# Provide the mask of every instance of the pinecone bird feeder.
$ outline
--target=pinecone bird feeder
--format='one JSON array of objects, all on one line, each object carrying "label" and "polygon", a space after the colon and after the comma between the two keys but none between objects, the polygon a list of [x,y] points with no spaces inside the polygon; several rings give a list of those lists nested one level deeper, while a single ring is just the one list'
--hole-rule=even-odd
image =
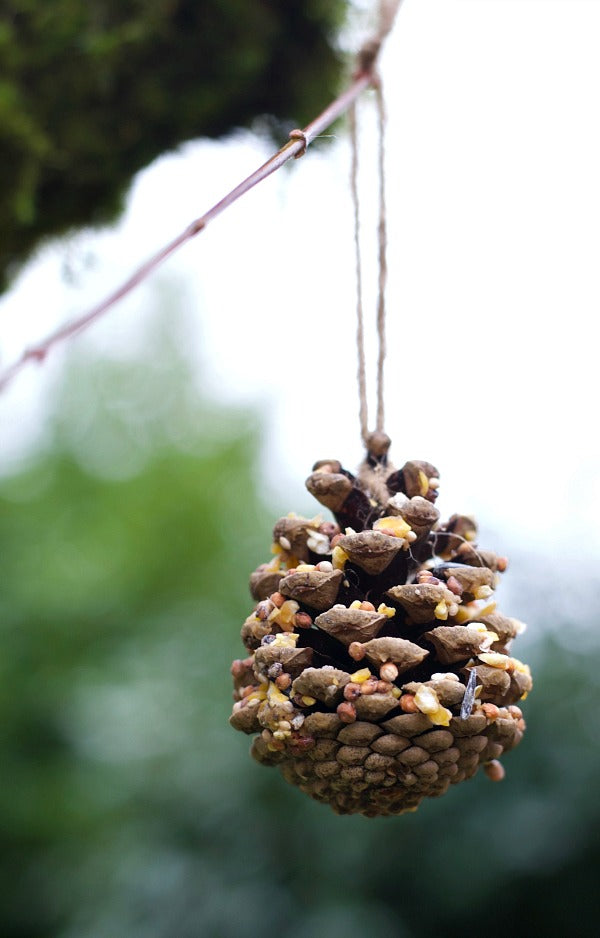
[{"label": "pinecone bird feeder", "polygon": [[520,742],[525,726],[519,705],[533,685],[528,667],[511,655],[510,644],[523,628],[520,622],[497,612],[493,593],[507,560],[476,546],[476,525],[472,518],[456,514],[442,524],[435,506],[439,482],[438,470],[426,462],[409,461],[398,471],[388,462],[389,437],[375,432],[368,439],[368,454],[356,478],[335,460],[318,461],[306,482],[308,490],[335,515],[336,522],[290,516],[279,519],[274,528],[273,559],[252,573],[250,586],[256,605],[242,627],[241,637],[249,655],[233,662],[234,700],[231,726],[254,737],[250,752],[262,765],[278,767],[287,781],[340,814],[393,815],[416,810],[423,798],[443,795],[451,785],[472,777],[481,765],[493,781],[504,777],[500,756]]}]

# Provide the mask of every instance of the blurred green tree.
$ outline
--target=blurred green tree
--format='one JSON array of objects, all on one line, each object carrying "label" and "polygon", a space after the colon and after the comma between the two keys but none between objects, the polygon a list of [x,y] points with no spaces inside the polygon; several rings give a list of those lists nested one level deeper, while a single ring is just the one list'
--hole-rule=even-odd
[{"label": "blurred green tree", "polygon": [[398,820],[336,817],[248,759],[246,742],[226,726],[230,707],[229,661],[242,652],[238,629],[249,608],[247,572],[263,559],[278,507],[261,505],[256,478],[259,426],[249,415],[219,411],[194,397],[185,363],[159,334],[160,356],[144,348],[139,360],[73,366],[57,405],[53,441],[29,466],[0,482],[0,618],[3,640],[0,682],[0,934],[5,938],[251,938],[285,933],[290,938],[344,938],[353,933],[376,938],[461,938],[465,935],[596,936],[595,883],[598,872],[600,811],[594,784],[600,772],[597,719],[600,695],[597,667],[598,637],[582,605],[548,629],[539,597],[556,609],[561,597],[548,594],[548,576],[531,562],[521,572],[528,591],[512,600],[530,621],[528,660],[532,660],[537,685],[524,707],[529,726],[524,742],[506,761],[508,779],[496,787],[481,776]]},{"label": "blurred green tree", "polygon": [[345,0],[262,0],[252,3],[236,0],[16,0],[3,0],[0,21],[0,161],[3,168],[0,192],[0,289],[4,288],[11,273],[43,237],[60,234],[73,227],[114,221],[132,175],[162,153],[194,137],[219,137],[264,115],[295,123],[304,123],[330,99],[339,81],[342,61],[334,42],[346,5]]}]

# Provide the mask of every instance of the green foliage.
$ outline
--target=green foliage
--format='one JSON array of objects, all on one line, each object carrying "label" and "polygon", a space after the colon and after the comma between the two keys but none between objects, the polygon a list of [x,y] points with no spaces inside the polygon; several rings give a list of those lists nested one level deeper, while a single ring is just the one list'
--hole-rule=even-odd
[{"label": "green foliage", "polygon": [[399,819],[340,818],[288,787],[279,775],[250,761],[245,740],[226,726],[231,703],[229,663],[242,652],[238,629],[250,606],[246,587],[248,571],[265,558],[270,524],[280,511],[260,504],[255,482],[256,429],[247,416],[215,412],[191,398],[183,372],[161,340],[161,355],[98,368],[86,363],[73,372],[59,406],[53,445],[30,466],[0,485],[0,616],[3,650],[0,679],[0,878],[0,932],[4,938],[255,938],[284,933],[291,938],[344,938],[355,933],[380,938],[463,938],[464,934],[558,936],[596,934],[592,908],[582,897],[594,894],[599,855],[597,832],[600,812],[593,783],[599,774],[597,636],[585,630],[584,614],[561,624],[569,644],[559,645],[523,600],[515,600],[538,640],[528,651],[537,684],[524,709],[530,726],[523,745],[506,759],[507,779],[496,787],[481,776]]},{"label": "green foliage", "polygon": [[344,0],[298,0],[249,2],[231,0],[3,0],[0,29],[0,162],[3,171],[0,186],[0,286],[42,237],[61,233],[75,226],[104,223],[115,218],[132,175],[162,153],[199,136],[219,137],[266,114],[299,125],[321,109],[333,93],[340,76],[340,59],[332,42],[344,10]]}]

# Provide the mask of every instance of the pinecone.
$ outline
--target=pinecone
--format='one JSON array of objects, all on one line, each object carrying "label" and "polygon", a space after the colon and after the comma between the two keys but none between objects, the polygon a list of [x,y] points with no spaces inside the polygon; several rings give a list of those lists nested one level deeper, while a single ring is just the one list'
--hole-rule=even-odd
[{"label": "pinecone", "polygon": [[361,813],[368,816],[393,815],[416,810],[423,798],[442,795],[452,785],[474,775],[481,764],[490,778],[499,781],[505,774],[498,757],[519,743],[526,725],[517,702],[525,698],[532,685],[529,668],[509,654],[510,643],[525,626],[497,612],[492,593],[508,561],[476,546],[476,524],[472,518],[456,514],[442,524],[435,503],[439,482],[438,470],[426,462],[409,461],[398,471],[388,462],[389,437],[376,432],[368,439],[368,454],[356,478],[335,460],[318,461],[306,483],[308,490],[333,513],[338,523],[289,515],[275,523],[272,562],[260,565],[250,578],[250,589],[257,604],[240,632],[249,657],[233,662],[234,702],[231,726],[255,737],[250,752],[265,766],[278,766],[287,780],[339,813]]}]

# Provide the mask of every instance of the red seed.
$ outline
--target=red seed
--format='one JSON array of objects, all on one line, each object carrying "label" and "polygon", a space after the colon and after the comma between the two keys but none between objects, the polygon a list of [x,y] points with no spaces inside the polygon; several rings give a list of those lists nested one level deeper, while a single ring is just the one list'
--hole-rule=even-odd
[{"label": "red seed", "polygon": [[298,612],[295,616],[295,623],[296,627],[304,629],[310,629],[313,623],[311,616],[304,612]]},{"label": "red seed", "polygon": [[447,586],[449,590],[457,596],[461,596],[463,592],[463,588],[455,576],[450,576],[447,581]]},{"label": "red seed", "polygon": [[401,709],[406,713],[415,713],[419,712],[415,699],[414,695],[410,694],[404,694],[399,700],[399,704]]},{"label": "red seed", "polygon": [[370,695],[376,693],[378,681],[376,678],[370,678],[365,681],[359,685],[360,687],[360,693],[363,695]]},{"label": "red seed", "polygon": [[349,655],[356,661],[360,661],[365,657],[365,653],[363,647],[361,643],[355,641],[350,644],[348,650]]},{"label": "red seed", "polygon": [[292,737],[289,743],[289,747],[293,754],[300,754],[301,752],[309,750],[315,747],[316,742],[314,738],[309,736],[300,736],[296,737]]},{"label": "red seed", "polygon": [[377,682],[376,693],[381,694],[389,693],[394,685],[387,681],[381,680]]},{"label": "red seed", "polygon": [[356,700],[360,696],[361,690],[361,685],[351,682],[344,687],[344,699],[351,701]]},{"label": "red seed", "polygon": [[268,600],[264,600],[258,604],[256,608],[255,613],[259,620],[263,621],[267,619],[269,615],[272,611],[274,607],[272,603]]},{"label": "red seed", "polygon": [[495,782],[499,782],[503,780],[505,776],[505,770],[501,763],[497,760],[492,760],[484,765],[484,769],[485,773],[490,780]]},{"label": "red seed", "polygon": [[500,714],[499,708],[495,705],[491,703],[484,703],[481,708],[488,720],[495,722],[498,718]]},{"label": "red seed", "polygon": [[388,661],[381,666],[380,671],[380,676],[382,680],[391,682],[395,681],[398,676],[398,669],[394,663],[390,661]]},{"label": "red seed", "polygon": [[348,724],[356,721],[356,710],[352,703],[346,701],[339,704],[337,708],[337,714],[341,721]]}]

